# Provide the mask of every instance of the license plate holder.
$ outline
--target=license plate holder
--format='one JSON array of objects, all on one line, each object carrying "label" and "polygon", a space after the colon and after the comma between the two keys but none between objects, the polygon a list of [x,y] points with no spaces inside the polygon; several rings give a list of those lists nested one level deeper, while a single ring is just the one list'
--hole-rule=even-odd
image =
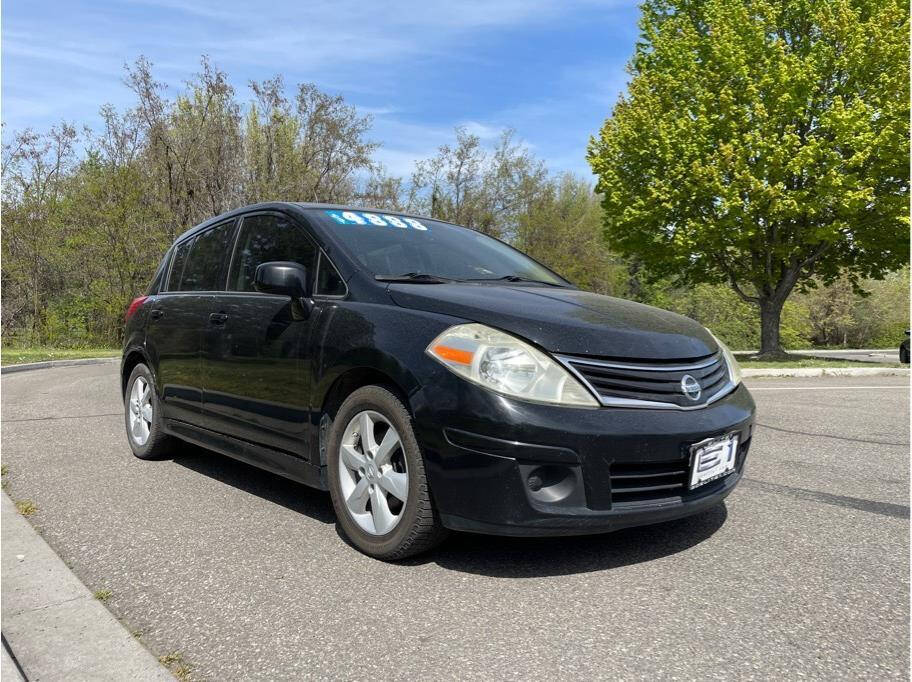
[{"label": "license plate holder", "polygon": [[690,446],[690,461],[689,490],[695,489],[725,476],[735,469],[739,439],[739,434],[735,432],[719,437],[708,438]]}]

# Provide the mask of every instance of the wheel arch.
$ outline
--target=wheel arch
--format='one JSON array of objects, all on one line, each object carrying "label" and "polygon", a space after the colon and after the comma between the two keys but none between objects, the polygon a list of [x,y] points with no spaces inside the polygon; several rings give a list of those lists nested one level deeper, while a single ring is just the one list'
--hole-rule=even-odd
[{"label": "wheel arch", "polygon": [[146,364],[151,373],[152,369],[144,352],[138,348],[132,348],[125,353],[121,365],[121,396],[125,393],[130,375],[138,364]]},{"label": "wheel arch", "polygon": [[338,409],[349,395],[360,388],[372,385],[380,386],[388,390],[400,400],[411,418],[415,416],[408,395],[408,391],[404,388],[402,379],[397,380],[392,374],[372,366],[353,366],[343,371],[334,377],[320,400],[317,429],[317,448],[320,466],[325,466],[327,461],[326,449],[329,432]]},{"label": "wheel arch", "polygon": [[374,367],[361,366],[347,369],[335,378],[323,397],[321,405],[321,415],[326,414],[332,418],[346,398],[354,391],[365,386],[376,385],[389,389],[402,402],[409,414],[413,414],[407,392],[394,377],[388,373]]}]

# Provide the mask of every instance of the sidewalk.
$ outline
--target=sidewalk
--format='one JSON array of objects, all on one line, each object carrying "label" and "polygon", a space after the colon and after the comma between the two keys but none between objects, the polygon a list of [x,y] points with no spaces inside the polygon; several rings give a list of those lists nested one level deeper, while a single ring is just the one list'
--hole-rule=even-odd
[{"label": "sidewalk", "polygon": [[[106,680],[173,681],[173,677],[117,620],[88,590],[18,512],[6,492],[0,498],[2,533],[2,620],[0,628],[14,656],[29,680]],[[15,664],[3,650],[0,662],[3,680],[19,680]]]}]

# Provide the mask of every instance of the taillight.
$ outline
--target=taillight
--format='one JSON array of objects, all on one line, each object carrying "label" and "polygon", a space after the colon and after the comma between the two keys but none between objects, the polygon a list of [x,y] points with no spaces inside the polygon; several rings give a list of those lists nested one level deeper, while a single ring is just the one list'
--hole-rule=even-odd
[{"label": "taillight", "polygon": [[125,322],[129,320],[136,311],[149,297],[147,296],[139,296],[141,297],[134,298],[128,307],[125,314]]}]

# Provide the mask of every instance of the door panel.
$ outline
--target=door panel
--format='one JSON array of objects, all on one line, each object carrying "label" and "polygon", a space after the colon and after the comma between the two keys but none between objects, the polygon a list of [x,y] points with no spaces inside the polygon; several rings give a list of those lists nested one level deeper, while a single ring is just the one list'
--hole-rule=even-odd
[{"label": "door panel", "polygon": [[203,365],[205,369],[204,411],[207,428],[242,439],[305,456],[305,431],[309,413],[308,408],[310,385],[304,368],[310,321],[296,317],[290,297],[255,293],[236,292],[219,296],[213,312],[216,321],[211,321],[204,335]]},{"label": "door panel", "polygon": [[157,387],[163,406],[163,413],[166,418],[192,422],[198,419],[202,404],[199,358],[203,330],[202,321],[207,313],[210,303],[206,297],[187,293],[164,293],[155,297],[147,324],[146,339],[147,351],[157,366],[155,372]]},{"label": "door panel", "polygon": [[202,378],[200,360],[204,333],[208,330],[208,318],[215,294],[224,287],[225,253],[234,235],[235,223],[234,219],[218,224],[175,246],[164,292],[155,298],[150,313],[146,337],[148,352],[155,358],[157,387],[162,400],[164,417],[199,424],[202,411]]},{"label": "door panel", "polygon": [[282,214],[265,213],[245,216],[241,222],[227,279],[229,291],[217,296],[209,312],[212,316],[203,338],[203,413],[207,428],[245,440],[307,457],[306,435],[309,419],[310,367],[307,350],[310,330],[317,314],[305,315],[299,302],[293,302],[290,297],[254,292],[253,281],[257,265],[270,261],[293,261],[304,265],[313,277],[317,250],[303,228]]}]

